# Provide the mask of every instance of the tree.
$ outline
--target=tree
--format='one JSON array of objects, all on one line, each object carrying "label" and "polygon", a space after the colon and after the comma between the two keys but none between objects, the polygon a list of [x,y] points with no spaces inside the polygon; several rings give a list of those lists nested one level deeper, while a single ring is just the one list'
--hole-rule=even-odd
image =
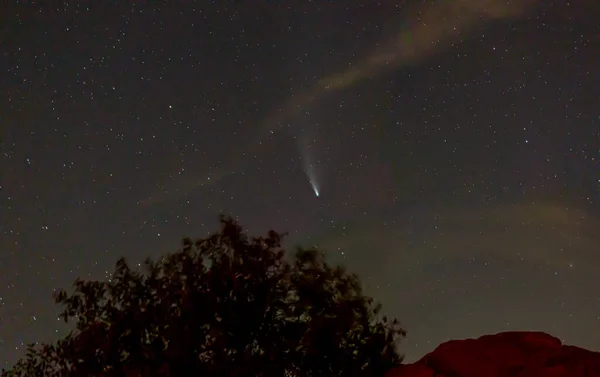
[{"label": "tree", "polygon": [[196,242],[186,237],[180,250],[156,260],[147,259],[143,270],[131,269],[123,258],[118,261],[111,279],[107,281],[76,281],[71,295],[62,289],[54,298],[63,308],[61,316],[67,322],[75,322],[75,328],[67,337],[55,343],[29,346],[26,356],[2,376],[172,376],[380,376],[402,360],[396,349],[397,341],[406,334],[396,320],[390,321],[380,315],[381,306],[362,293],[360,282],[356,275],[347,273],[343,267],[327,265],[322,254],[314,250],[299,249],[291,260],[285,260],[281,235],[271,230],[266,237],[248,237],[231,217],[221,217],[221,231]]}]

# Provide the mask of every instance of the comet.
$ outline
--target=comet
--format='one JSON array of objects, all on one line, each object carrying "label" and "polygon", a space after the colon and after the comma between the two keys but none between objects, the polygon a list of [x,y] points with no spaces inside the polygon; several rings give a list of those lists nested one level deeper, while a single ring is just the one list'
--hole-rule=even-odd
[{"label": "comet", "polygon": [[311,162],[311,156],[308,154],[303,155],[303,164],[304,170],[311,186],[316,197],[320,196],[319,188],[319,184],[317,180],[317,177],[314,165]]},{"label": "comet", "polygon": [[314,177],[314,174],[309,173],[309,170],[304,170],[307,171],[307,175],[311,186],[316,197],[320,197],[319,188],[315,175]]},{"label": "comet", "polygon": [[320,188],[317,177],[316,170],[311,153],[311,149],[307,139],[306,140],[306,135],[301,135],[298,139],[298,144],[303,165],[303,169],[306,175],[316,197],[320,197]]}]

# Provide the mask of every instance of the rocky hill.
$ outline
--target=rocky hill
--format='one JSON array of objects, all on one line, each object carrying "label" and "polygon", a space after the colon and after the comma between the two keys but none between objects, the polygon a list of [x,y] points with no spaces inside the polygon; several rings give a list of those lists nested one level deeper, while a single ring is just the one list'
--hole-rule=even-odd
[{"label": "rocky hill", "polygon": [[415,363],[400,366],[391,370],[385,377],[568,377],[600,377],[600,353],[572,346],[564,345],[559,339],[541,332],[506,332],[493,335],[488,335],[475,339],[455,340],[444,343],[439,346],[432,352]]}]

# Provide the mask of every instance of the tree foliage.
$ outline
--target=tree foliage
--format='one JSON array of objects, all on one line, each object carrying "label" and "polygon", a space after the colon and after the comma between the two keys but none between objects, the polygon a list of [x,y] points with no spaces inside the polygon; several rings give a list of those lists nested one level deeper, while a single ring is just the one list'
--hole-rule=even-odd
[{"label": "tree foliage", "polygon": [[222,216],[220,232],[196,241],[185,238],[181,249],[158,260],[147,259],[144,270],[132,269],[123,258],[118,261],[112,278],[107,281],[75,281],[73,294],[63,290],[54,296],[63,309],[61,316],[67,322],[75,324],[75,329],[63,339],[52,344],[30,345],[26,356],[10,370],[2,372],[2,376],[116,376],[381,376],[401,359],[396,350],[397,340],[406,334],[396,321],[379,316],[380,306],[362,293],[359,278],[340,267],[327,264],[322,254],[314,250],[299,249],[292,259],[285,259],[281,234],[271,231],[264,237],[248,237],[233,219]]}]

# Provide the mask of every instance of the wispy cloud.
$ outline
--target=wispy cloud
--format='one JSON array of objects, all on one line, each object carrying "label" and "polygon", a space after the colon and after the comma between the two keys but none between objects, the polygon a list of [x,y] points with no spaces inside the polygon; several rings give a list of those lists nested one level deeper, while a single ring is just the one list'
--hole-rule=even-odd
[{"label": "wispy cloud", "polygon": [[[538,203],[504,204],[494,208],[431,207],[417,220],[397,218],[393,225],[382,226],[381,221],[356,224],[345,236],[338,233],[321,235],[314,242],[325,250],[353,253],[372,253],[374,259],[383,258],[379,263],[401,271],[412,266],[456,259],[487,258],[517,262],[521,261],[556,268],[587,268],[600,262],[600,257],[594,250],[600,242],[596,229],[600,229],[600,220],[588,211],[558,202],[545,201]],[[590,264],[590,260],[597,261]]]},{"label": "wispy cloud", "polygon": [[[532,9],[536,1],[532,0],[440,0],[408,10],[401,22],[404,26],[397,34],[385,36],[381,44],[363,58],[351,63],[348,69],[321,78],[306,90],[295,94],[269,114],[257,130],[256,139],[247,143],[249,150],[242,150],[237,156],[247,156],[256,155],[259,149],[263,148],[269,138],[273,137],[280,128],[309,106],[314,105],[331,93],[349,88],[369,78],[378,76],[388,71],[417,63],[469,36],[474,28],[495,20],[519,18]],[[142,201],[145,205],[149,205],[180,197],[207,184],[206,179],[184,178],[181,183],[175,182],[171,185],[178,188],[168,193],[158,193]],[[248,158],[232,157],[223,169],[228,175],[240,170],[241,166],[248,163]]]}]

